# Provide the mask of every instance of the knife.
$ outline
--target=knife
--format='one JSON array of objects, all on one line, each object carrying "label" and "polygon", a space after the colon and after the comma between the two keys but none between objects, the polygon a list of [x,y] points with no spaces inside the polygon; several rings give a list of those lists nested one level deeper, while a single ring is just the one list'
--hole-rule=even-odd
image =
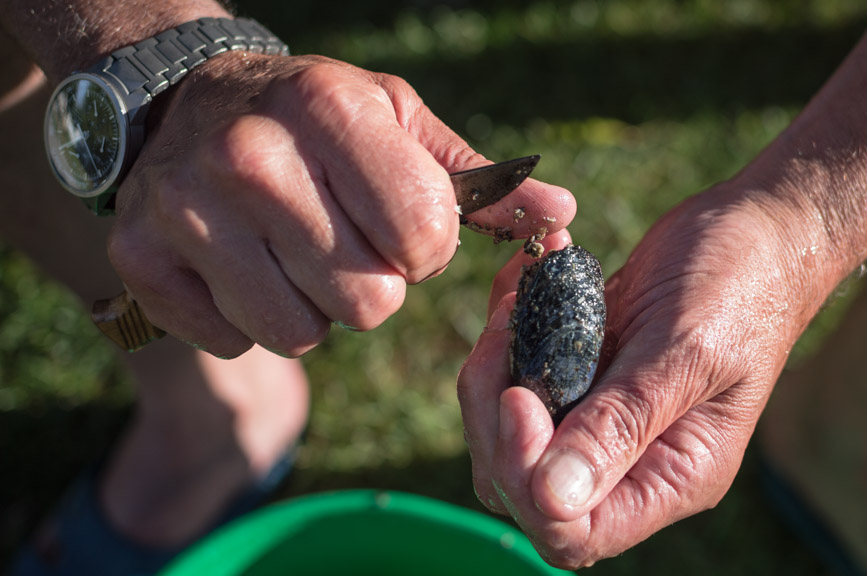
[{"label": "knife", "polygon": [[[460,215],[460,223],[474,231],[484,233],[490,232],[467,220],[467,215],[494,204],[516,189],[529,175],[538,163],[540,156],[534,155],[450,174]],[[150,342],[163,337],[167,333],[151,323],[134,299],[126,291],[113,298],[98,301],[94,303],[91,316],[94,323],[106,336],[122,348],[130,352],[137,351]]]}]

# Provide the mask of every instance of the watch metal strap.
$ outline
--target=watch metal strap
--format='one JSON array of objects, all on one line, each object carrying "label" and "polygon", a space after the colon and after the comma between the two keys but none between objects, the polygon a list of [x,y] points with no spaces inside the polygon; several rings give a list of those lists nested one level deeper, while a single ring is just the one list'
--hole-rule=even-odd
[{"label": "watch metal strap", "polygon": [[196,66],[217,55],[232,50],[242,50],[258,53],[281,55],[289,55],[289,47],[266,28],[253,19],[204,18],[188,22],[135,44],[117,50],[96,66],[94,71],[105,73],[117,79],[134,101],[146,102],[178,81]]}]

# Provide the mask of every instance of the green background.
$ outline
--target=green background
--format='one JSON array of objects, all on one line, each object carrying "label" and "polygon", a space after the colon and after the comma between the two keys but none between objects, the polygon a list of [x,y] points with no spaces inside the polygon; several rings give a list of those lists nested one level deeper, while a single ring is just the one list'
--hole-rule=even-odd
[{"label": "green background", "polygon": [[[253,0],[235,3],[239,14],[258,18],[289,43],[294,54],[322,54],[408,79],[435,113],[494,161],[538,152],[543,158],[534,176],[569,188],[578,200],[578,214],[570,229],[574,239],[598,255],[607,276],[618,268],[652,222],[681,199],[737,172],[792,119],[860,37],[867,23],[867,8],[861,0],[709,0],[447,1],[336,0],[306,3]],[[414,492],[476,508],[455,389],[455,376],[482,328],[491,278],[519,245],[499,244],[462,230],[462,248],[445,275],[409,290],[405,306],[382,326],[365,335],[334,329],[323,345],[304,357],[312,383],[314,412],[296,470],[282,497],[335,488],[376,487]],[[124,372],[75,299],[36,271],[23,256],[0,247],[0,564],[74,475],[107,447],[131,412],[132,393]],[[755,449],[751,449],[730,492],[716,509],[677,523],[620,556],[585,571],[590,574],[823,574],[821,565],[776,516],[760,490]],[[810,354],[842,308],[831,306],[793,352],[792,366]]]}]

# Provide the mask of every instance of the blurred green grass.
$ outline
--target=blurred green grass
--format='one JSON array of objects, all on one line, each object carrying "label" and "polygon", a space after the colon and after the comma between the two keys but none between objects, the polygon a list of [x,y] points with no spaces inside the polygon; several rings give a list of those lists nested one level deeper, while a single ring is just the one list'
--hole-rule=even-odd
[{"label": "blurred green grass", "polygon": [[[290,43],[293,53],[319,53],[408,79],[433,110],[492,160],[539,152],[544,157],[534,176],[565,186],[575,193],[580,211],[570,228],[574,239],[597,254],[607,275],[618,269],[651,223],[678,201],[736,173],[788,123],[844,57],[867,25],[867,6],[856,0],[705,0],[449,1],[288,3],[248,0],[235,2],[239,13],[259,18]],[[304,357],[313,385],[313,411],[307,440],[286,496],[330,488],[369,487],[409,490],[480,509],[474,498],[454,386],[458,369],[484,325],[488,290],[494,274],[518,246],[500,244],[463,232],[461,249],[445,275],[409,290],[404,308],[378,329],[364,335],[335,329],[323,345]],[[18,253],[0,248],[0,486],[0,566],[39,511],[48,505],[71,476],[107,446],[127,417],[132,397],[126,377],[74,298],[40,274]],[[588,570],[593,574],[663,573],[712,574],[822,574],[823,569],[776,518],[758,488],[756,455],[749,450],[741,475],[718,508],[672,526],[619,557]],[[793,352],[793,363],[817,345],[843,307],[833,305]]]}]

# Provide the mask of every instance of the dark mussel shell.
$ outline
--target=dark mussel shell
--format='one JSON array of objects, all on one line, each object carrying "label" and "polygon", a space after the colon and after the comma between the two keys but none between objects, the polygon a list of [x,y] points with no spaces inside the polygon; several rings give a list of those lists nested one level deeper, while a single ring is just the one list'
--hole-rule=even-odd
[{"label": "dark mussel shell", "polygon": [[549,252],[546,257],[524,268],[517,293],[517,302],[511,318],[511,371],[514,383],[532,390],[544,402],[556,425],[578,402],[587,391],[595,375],[603,342],[606,313],[604,298],[604,280],[599,262],[592,254],[579,246],[570,246],[561,250]]}]

